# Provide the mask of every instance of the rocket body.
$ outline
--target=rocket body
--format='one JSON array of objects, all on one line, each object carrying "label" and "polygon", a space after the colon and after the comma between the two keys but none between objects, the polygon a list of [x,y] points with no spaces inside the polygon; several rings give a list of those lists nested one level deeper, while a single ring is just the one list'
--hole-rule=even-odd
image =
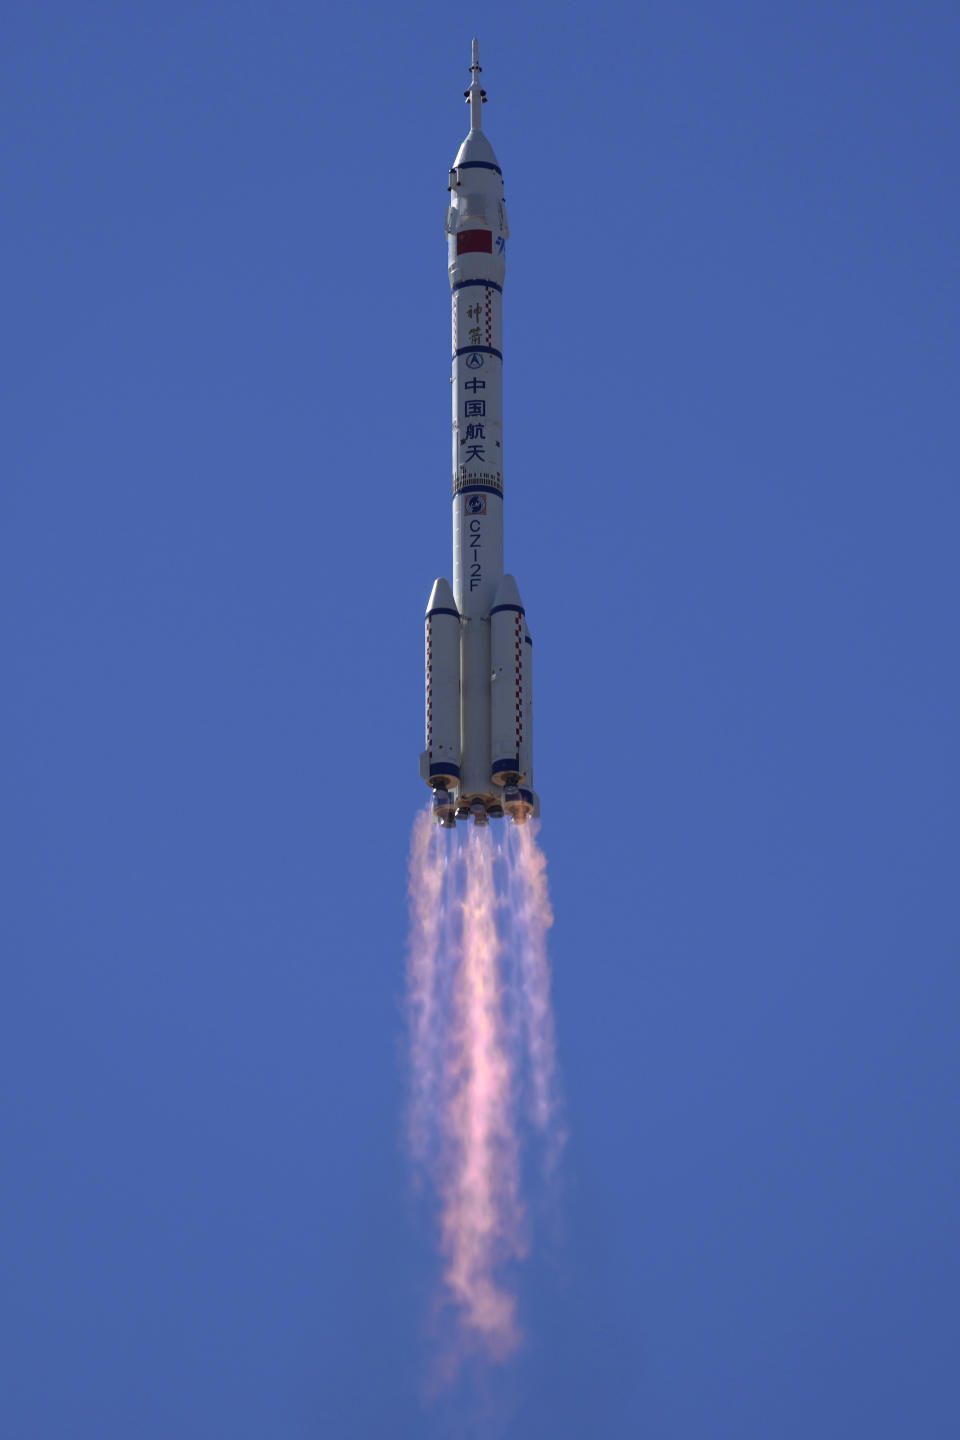
[{"label": "rocket body", "polygon": [[503,526],[502,305],[508,231],[501,170],[480,122],[483,100],[476,40],[467,95],[472,124],[450,170],[446,222],[452,322],[452,463],[453,585],[438,579],[431,593],[426,616],[426,749],[421,760],[421,773],[434,792],[436,817],[447,826],[471,815],[477,824],[506,813],[520,823],[540,810],[532,780],[531,642],[516,582],[503,571]]}]

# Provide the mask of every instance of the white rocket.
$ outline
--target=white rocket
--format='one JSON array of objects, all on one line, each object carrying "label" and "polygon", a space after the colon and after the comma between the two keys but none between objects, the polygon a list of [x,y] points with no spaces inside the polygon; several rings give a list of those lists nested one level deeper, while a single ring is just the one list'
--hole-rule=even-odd
[{"label": "white rocket", "polygon": [[452,298],[453,506],[453,589],[445,578],[435,580],[426,611],[426,748],[421,758],[421,774],[434,793],[434,813],[445,828],[472,816],[476,825],[508,813],[518,824],[539,813],[539,801],[533,789],[532,728],[532,644],[516,582],[503,568],[502,293],[508,232],[501,171],[490,143],[482,130],[482,105],[487,99],[479,80],[478,43],[473,41],[470,89],[466,90],[471,126],[449,173],[450,202],[446,218]]}]

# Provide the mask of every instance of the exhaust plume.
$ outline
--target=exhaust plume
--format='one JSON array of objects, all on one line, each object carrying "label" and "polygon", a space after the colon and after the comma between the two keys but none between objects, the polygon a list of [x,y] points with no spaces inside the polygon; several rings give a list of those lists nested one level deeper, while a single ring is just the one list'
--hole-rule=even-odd
[{"label": "exhaust plume", "polygon": [[504,1360],[522,1343],[515,1294],[504,1271],[527,1253],[528,1235],[521,1186],[521,1157],[527,1121],[543,1138],[548,1169],[554,1166],[562,1147],[546,935],[552,920],[544,857],[536,841],[536,825],[509,826],[503,841],[484,826],[451,832],[438,828],[427,811],[415,819],[410,858],[410,940],[407,979],[410,1079],[409,1146],[415,1166],[431,1182],[439,1212],[439,1247],[443,1260],[443,1302],[454,1307],[463,1349],[478,1349],[492,1360]]}]

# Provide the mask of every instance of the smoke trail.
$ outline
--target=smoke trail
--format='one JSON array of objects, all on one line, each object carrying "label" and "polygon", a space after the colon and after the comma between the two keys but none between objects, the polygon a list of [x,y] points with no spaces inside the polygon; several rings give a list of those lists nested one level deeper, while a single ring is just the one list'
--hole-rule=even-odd
[{"label": "smoke trail", "polygon": [[511,827],[508,838],[510,908],[514,926],[516,956],[518,961],[522,1011],[525,1023],[529,1058],[531,1119],[547,1140],[546,1160],[548,1171],[555,1166],[566,1138],[559,1124],[559,1103],[555,1031],[551,1000],[551,977],[547,946],[547,933],[554,920],[547,882],[545,856],[537,843],[538,822],[531,821],[521,827]]},{"label": "smoke trail", "polygon": [[431,1117],[435,1107],[438,1037],[437,1028],[437,967],[442,918],[443,858],[436,852],[436,830],[429,813],[421,812],[415,819],[411,841],[408,892],[410,915],[410,936],[407,972],[407,996],[410,1037],[412,1088],[409,1117],[409,1140],[412,1153],[419,1162],[425,1160],[429,1142]]},{"label": "smoke trail", "polygon": [[516,1298],[503,1280],[502,1269],[526,1253],[525,1216],[520,1191],[521,1128],[519,1120],[524,1082],[530,1087],[526,1109],[534,1125],[548,1137],[548,1160],[555,1160],[562,1142],[557,1125],[556,1062],[546,935],[552,920],[544,862],[532,825],[510,828],[506,846],[484,827],[453,833],[438,830],[427,812],[416,819],[412,838],[409,887],[411,920],[408,995],[411,1082],[410,1143],[413,1157],[428,1173],[437,1194],[445,1298],[456,1310],[461,1337],[497,1361],[507,1358],[521,1342]]},{"label": "smoke trail", "polygon": [[464,1325],[478,1333],[492,1354],[500,1359],[518,1344],[514,1298],[493,1281],[497,1261],[522,1253],[517,1173],[518,1146],[511,1106],[512,1060],[504,1044],[492,842],[488,832],[469,833],[465,848],[465,892],[462,902],[462,938],[454,1000],[454,1054],[445,1119],[452,1163],[443,1181],[442,1249],[447,1259],[444,1279],[452,1296],[461,1308]]}]

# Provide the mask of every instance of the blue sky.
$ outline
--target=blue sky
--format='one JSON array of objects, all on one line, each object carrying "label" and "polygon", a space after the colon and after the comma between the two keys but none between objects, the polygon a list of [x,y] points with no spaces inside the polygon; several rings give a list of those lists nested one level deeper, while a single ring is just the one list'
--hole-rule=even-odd
[{"label": "blue sky", "polygon": [[[4,149],[4,684],[1,1300],[4,1432],[11,1440],[414,1437],[418,1440],[955,1437],[958,1257],[957,844],[957,11],[946,3],[512,6],[39,3],[9,9],[0,72]],[[442,228],[447,169],[467,126],[462,98],[472,33],[480,35],[489,132],[503,167],[512,232],[505,302],[506,560],[519,579],[537,646],[537,780],[556,907],[555,995],[571,1136],[556,1211],[544,1209],[519,1295],[529,1345],[516,1362],[424,1406],[425,1322],[437,1273],[429,1217],[411,1192],[401,1144],[405,860],[422,740],[422,612],[434,576],[449,572],[449,303]]]}]

